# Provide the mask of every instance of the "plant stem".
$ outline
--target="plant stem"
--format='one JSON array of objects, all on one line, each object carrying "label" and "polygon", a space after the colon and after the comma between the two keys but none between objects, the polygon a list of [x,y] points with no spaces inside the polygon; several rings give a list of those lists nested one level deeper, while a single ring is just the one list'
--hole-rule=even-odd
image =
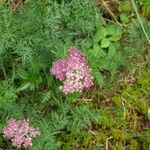
[{"label": "plant stem", "polygon": [[134,0],[131,0],[131,2],[132,4],[137,17],[142,29],[147,40],[150,45],[150,40],[147,33],[146,32],[141,19],[139,14]]},{"label": "plant stem", "polygon": [[3,62],[2,63],[2,70],[4,75],[5,81],[7,78],[7,76],[5,66]]}]

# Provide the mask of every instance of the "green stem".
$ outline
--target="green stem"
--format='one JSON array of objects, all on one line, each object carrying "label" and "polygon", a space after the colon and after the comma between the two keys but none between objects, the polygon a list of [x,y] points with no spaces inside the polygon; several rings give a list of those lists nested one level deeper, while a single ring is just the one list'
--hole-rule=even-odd
[{"label": "green stem", "polygon": [[147,33],[146,32],[141,19],[139,14],[134,0],[131,0],[131,2],[132,4],[137,17],[142,29],[147,40],[150,45],[150,40]]},{"label": "green stem", "polygon": [[7,79],[7,76],[5,67],[3,61],[2,63],[2,69],[4,76],[5,79]]}]

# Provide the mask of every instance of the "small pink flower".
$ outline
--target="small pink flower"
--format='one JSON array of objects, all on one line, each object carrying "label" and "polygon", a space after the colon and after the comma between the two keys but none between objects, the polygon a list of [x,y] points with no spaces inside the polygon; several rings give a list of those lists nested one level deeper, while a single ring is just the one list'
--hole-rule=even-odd
[{"label": "small pink flower", "polygon": [[64,93],[67,94],[76,92],[80,92],[85,88],[87,88],[93,85],[93,83],[92,78],[90,74],[90,70],[88,66],[87,61],[84,55],[80,51],[75,48],[70,48],[67,59],[63,60],[59,60],[53,63],[52,70],[51,68],[51,73],[57,77],[55,78],[58,78],[63,81],[63,86],[62,88]]},{"label": "small pink flower", "polygon": [[12,144],[14,147],[21,148],[22,142],[23,144],[24,137],[16,134],[16,136],[15,134],[13,139],[12,137]]},{"label": "small pink flower", "polygon": [[83,54],[76,48],[73,47],[69,49],[68,56],[69,59],[77,63],[85,63],[86,65],[87,62],[85,57],[84,54]]},{"label": "small pink flower", "polygon": [[35,137],[40,135],[40,133],[37,127],[36,129],[31,127],[30,127],[28,122],[25,120],[18,120],[18,121],[15,119],[10,119],[9,121],[8,119],[7,125],[3,130],[3,135],[4,139],[10,140],[12,141],[12,145],[15,147],[19,148],[23,147],[26,148],[30,146],[32,146],[32,137]]},{"label": "small pink flower", "polygon": [[30,138],[29,136],[25,138],[23,142],[23,147],[26,148],[29,146],[32,146],[32,141],[31,136]]},{"label": "small pink flower", "polygon": [[56,76],[56,78],[61,79],[59,80],[64,80],[66,71],[66,62],[67,64],[66,60],[59,60],[55,62],[54,61],[53,66],[50,71],[51,71],[52,74]]}]

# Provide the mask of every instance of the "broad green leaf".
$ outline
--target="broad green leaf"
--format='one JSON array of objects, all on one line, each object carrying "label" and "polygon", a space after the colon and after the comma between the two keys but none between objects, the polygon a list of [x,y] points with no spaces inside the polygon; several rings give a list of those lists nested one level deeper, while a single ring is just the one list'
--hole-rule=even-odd
[{"label": "broad green leaf", "polygon": [[122,35],[114,35],[110,37],[109,40],[112,41],[116,41],[120,40],[121,36]]},{"label": "broad green leaf", "polygon": [[105,39],[106,33],[106,29],[103,27],[99,29],[96,33],[93,39],[95,43],[96,43],[103,39],[104,37]]},{"label": "broad green leaf", "polygon": [[107,29],[107,35],[118,36],[120,37],[122,34],[122,29],[118,26],[114,24],[110,24],[106,29]]},{"label": "broad green leaf", "polygon": [[104,38],[101,43],[101,48],[105,48],[109,47],[109,46],[111,43],[109,39],[108,38]]},{"label": "broad green leaf", "polygon": [[116,55],[116,49],[114,45],[111,45],[109,48],[108,53],[108,57],[112,58],[113,57]]}]

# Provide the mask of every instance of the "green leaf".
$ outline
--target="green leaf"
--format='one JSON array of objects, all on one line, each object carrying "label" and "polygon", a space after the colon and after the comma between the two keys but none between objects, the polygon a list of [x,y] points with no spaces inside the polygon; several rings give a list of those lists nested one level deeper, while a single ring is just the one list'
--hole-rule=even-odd
[{"label": "green leaf", "polygon": [[107,31],[106,31],[108,35],[116,36],[120,37],[122,34],[122,29],[118,26],[114,24],[110,24],[107,28]]},{"label": "green leaf", "polygon": [[116,41],[120,40],[121,36],[122,35],[114,35],[110,37],[109,40],[112,41]]},{"label": "green leaf", "polygon": [[18,92],[28,89],[30,87],[30,83],[24,83],[17,89],[17,93]]},{"label": "green leaf", "polygon": [[43,98],[42,103],[49,101],[52,95],[51,91],[46,91],[48,92],[43,93]]},{"label": "green leaf", "polygon": [[101,43],[101,48],[105,48],[109,47],[109,46],[111,43],[109,39],[108,38],[104,38]]},{"label": "green leaf", "polygon": [[106,33],[106,28],[103,27],[99,29],[96,33],[93,40],[94,40],[95,44],[96,43],[103,39],[104,37],[105,39]]},{"label": "green leaf", "polygon": [[93,49],[94,55],[98,53],[100,49],[100,46],[98,44],[94,44],[93,47]]},{"label": "green leaf", "polygon": [[111,45],[109,48],[108,53],[108,57],[111,58],[115,56],[116,54],[116,49],[114,45]]},{"label": "green leaf", "polygon": [[92,42],[89,40],[84,40],[81,42],[81,46],[84,48],[90,48],[92,46]]},{"label": "green leaf", "polygon": [[104,79],[102,75],[99,71],[93,71],[93,75],[95,80],[97,84],[101,86],[104,85]]}]

